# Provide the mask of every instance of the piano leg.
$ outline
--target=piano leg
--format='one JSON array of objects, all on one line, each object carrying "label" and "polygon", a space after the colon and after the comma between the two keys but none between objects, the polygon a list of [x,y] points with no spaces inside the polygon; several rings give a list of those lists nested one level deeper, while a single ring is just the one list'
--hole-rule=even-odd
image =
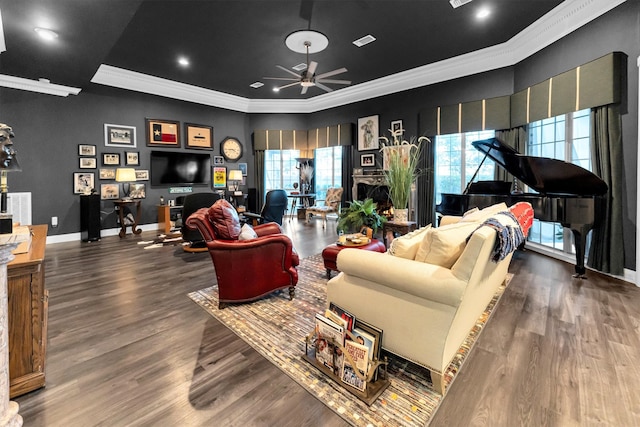
[{"label": "piano leg", "polygon": [[573,234],[574,238],[574,243],[576,255],[576,261],[574,278],[586,279],[586,269],[584,264],[586,240],[588,232],[592,228],[591,224],[584,224],[578,229],[573,226],[569,226]]}]

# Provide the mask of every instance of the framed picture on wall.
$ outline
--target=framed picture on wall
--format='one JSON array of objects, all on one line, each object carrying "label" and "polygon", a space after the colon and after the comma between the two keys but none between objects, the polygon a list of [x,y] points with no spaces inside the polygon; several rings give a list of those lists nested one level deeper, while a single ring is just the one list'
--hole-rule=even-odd
[{"label": "framed picture on wall", "polygon": [[181,147],[180,140],[179,122],[177,121],[153,119],[146,118],[146,132],[147,146]]},{"label": "framed picture on wall", "polygon": [[78,155],[83,156],[95,156],[96,154],[96,145],[80,144],[78,146]]},{"label": "framed picture on wall", "polygon": [[213,156],[213,164],[216,165],[224,165],[224,157],[222,156]]},{"label": "framed picture on wall", "polygon": [[104,124],[104,130],[105,146],[126,147],[132,148],[136,147],[136,128],[132,126],[109,124]]},{"label": "framed picture on wall", "polygon": [[120,154],[118,153],[103,153],[102,165],[107,166],[119,166],[120,164]]},{"label": "framed picture on wall", "polygon": [[226,167],[222,167],[218,166],[213,168],[213,184],[214,188],[225,188],[226,186]]},{"label": "framed picture on wall", "polygon": [[74,190],[74,194],[90,194],[91,190],[95,189],[95,173],[90,173],[81,172],[79,173],[73,173],[73,179],[74,183],[73,186]]},{"label": "framed picture on wall", "polygon": [[101,184],[100,191],[101,200],[111,200],[120,198],[119,189],[120,189],[120,185],[116,183],[112,183],[108,184]]},{"label": "framed picture on wall", "polygon": [[393,134],[399,133],[402,134],[404,130],[403,127],[403,121],[401,120],[396,120],[391,122],[391,128],[390,128]]},{"label": "framed picture on wall", "polygon": [[130,189],[129,196],[133,199],[141,199],[146,198],[146,185],[143,183],[131,183],[130,185]]},{"label": "framed picture on wall", "polygon": [[148,181],[149,179],[149,171],[147,170],[136,170],[135,172],[137,181]]},{"label": "framed picture on wall", "polygon": [[247,163],[238,163],[238,169],[241,170],[243,178],[247,176]]},{"label": "framed picture on wall", "polygon": [[186,144],[186,148],[209,150],[213,150],[213,127],[205,125],[187,123],[185,124]]},{"label": "framed picture on wall", "polygon": [[375,154],[362,154],[360,157],[360,166],[365,167],[375,166]]},{"label": "framed picture on wall", "polygon": [[82,157],[80,158],[79,159],[79,168],[82,169],[94,169],[97,167],[97,163],[96,158]]},{"label": "framed picture on wall", "polygon": [[132,166],[136,166],[140,164],[139,161],[139,152],[125,152],[125,165]]},{"label": "framed picture on wall", "polygon": [[359,118],[357,127],[358,141],[358,151],[375,150],[379,149],[379,115],[373,115],[367,117]]},{"label": "framed picture on wall", "polygon": [[115,179],[115,174],[116,170],[112,168],[101,168],[99,171],[99,178],[102,179]]}]

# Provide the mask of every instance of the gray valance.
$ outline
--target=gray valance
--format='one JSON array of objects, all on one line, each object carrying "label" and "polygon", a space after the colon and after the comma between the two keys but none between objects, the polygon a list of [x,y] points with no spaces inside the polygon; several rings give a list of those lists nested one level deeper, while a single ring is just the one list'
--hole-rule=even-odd
[{"label": "gray valance", "polygon": [[511,95],[425,109],[420,112],[421,134],[430,136],[492,129],[496,130],[514,128],[535,121],[584,109],[619,103],[623,84],[626,55],[621,52],[614,52],[607,55],[529,87]]}]

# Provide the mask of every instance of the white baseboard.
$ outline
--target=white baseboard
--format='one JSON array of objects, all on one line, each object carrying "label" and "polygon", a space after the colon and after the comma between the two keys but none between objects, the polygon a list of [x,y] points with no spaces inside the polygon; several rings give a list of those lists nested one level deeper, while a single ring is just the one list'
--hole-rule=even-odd
[{"label": "white baseboard", "polygon": [[[62,243],[66,242],[81,241],[81,233],[72,233],[56,235],[48,236],[46,242],[48,244]],[[120,231],[120,227],[116,227],[118,228],[104,229],[101,230],[101,237],[105,237],[114,236],[118,235]],[[153,224],[146,224],[138,226],[138,228],[144,231],[149,231],[158,230],[159,225],[157,223]]]}]

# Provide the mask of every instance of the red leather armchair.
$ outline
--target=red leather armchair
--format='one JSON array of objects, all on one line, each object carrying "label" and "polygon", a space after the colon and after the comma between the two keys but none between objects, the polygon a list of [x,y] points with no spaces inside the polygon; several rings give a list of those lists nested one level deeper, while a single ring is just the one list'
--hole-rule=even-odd
[{"label": "red leather armchair", "polygon": [[227,200],[219,200],[209,208],[201,208],[187,218],[186,223],[188,227],[199,230],[203,237],[214,265],[219,291],[219,308],[224,308],[230,303],[247,302],[256,300],[277,290],[288,288],[290,299],[293,299],[298,278],[296,267],[299,263],[299,258],[288,236],[284,235],[279,225],[275,223],[269,223],[252,227],[259,237],[248,240],[238,240],[241,228],[236,209]]}]

